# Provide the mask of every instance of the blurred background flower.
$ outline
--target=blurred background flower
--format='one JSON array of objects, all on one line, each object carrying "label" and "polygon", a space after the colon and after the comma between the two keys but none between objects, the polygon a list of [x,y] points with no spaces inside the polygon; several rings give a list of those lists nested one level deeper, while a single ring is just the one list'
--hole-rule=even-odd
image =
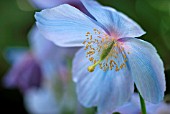
[{"label": "blurred background flower", "polygon": [[[122,0],[98,0],[101,4],[110,6],[124,13],[141,25],[142,27],[147,33],[146,35],[142,36],[143,39],[152,43],[157,49],[159,54],[163,60],[165,65],[166,74],[167,86],[166,94],[170,92],[170,88],[169,90],[170,84],[169,79],[170,73],[170,33],[170,1],[168,0],[126,0],[128,1]],[[0,19],[1,23],[0,24],[0,53],[1,51],[0,58],[0,72],[1,80],[11,67],[11,65],[5,60],[4,55],[5,50],[9,47],[29,47],[29,42],[27,39],[27,35],[31,28],[34,23],[34,12],[39,9],[34,9],[38,6],[35,3],[33,8],[30,4],[30,1],[26,0],[0,0],[0,10],[1,14]],[[24,108],[22,95],[18,90],[14,89],[12,90],[4,88],[1,83],[0,90],[0,98],[1,102],[0,113],[6,111],[4,112],[19,113],[28,113]],[[38,89],[34,89],[31,91],[35,91],[38,93],[36,95],[32,92],[27,96],[34,96],[33,98],[36,102],[37,96],[39,93],[40,98],[44,97],[48,99],[51,93],[41,94],[47,90],[43,86],[43,89],[36,90]],[[22,56],[30,55],[25,58],[18,61],[24,61],[30,63],[35,63],[29,65],[34,68],[34,67],[39,69],[39,63],[37,64],[38,61],[31,57],[30,52],[24,55]],[[69,81],[70,86],[67,86],[66,90],[74,91],[73,82]],[[64,68],[60,68],[58,74],[64,75],[63,72]],[[36,82],[34,87],[40,87],[39,84],[42,85],[42,83]],[[88,114],[94,114],[93,108],[92,110],[88,110]],[[69,92],[65,93],[66,98],[70,97]],[[56,91],[60,90],[60,86],[55,86]],[[12,57],[12,61],[17,57],[13,57],[12,55],[8,55],[8,57]],[[67,62],[63,62],[62,67],[66,66]],[[70,113],[66,110],[67,111],[62,113],[64,114]],[[45,6],[37,8],[43,8],[47,6]],[[82,110],[81,109],[76,111],[78,112]],[[69,58],[68,61],[72,61]],[[61,95],[56,95],[59,97]],[[37,2],[39,1],[41,0],[37,0]],[[41,73],[39,76],[41,77]],[[64,102],[68,100],[66,99]],[[54,1],[50,0],[48,1]],[[72,65],[67,65],[70,66]],[[66,81],[67,83],[67,78]],[[39,106],[42,107],[44,106]]]},{"label": "blurred background flower", "polygon": [[[139,114],[141,113],[141,109],[140,104],[139,95],[136,93],[135,92],[131,98],[131,100],[124,105],[115,110],[114,112],[118,112],[122,114]],[[146,101],[146,106],[147,114],[169,114],[170,112],[170,104],[168,102],[170,101],[163,101],[157,104],[153,104],[149,102]],[[167,96],[168,98],[170,97],[168,96]]]}]

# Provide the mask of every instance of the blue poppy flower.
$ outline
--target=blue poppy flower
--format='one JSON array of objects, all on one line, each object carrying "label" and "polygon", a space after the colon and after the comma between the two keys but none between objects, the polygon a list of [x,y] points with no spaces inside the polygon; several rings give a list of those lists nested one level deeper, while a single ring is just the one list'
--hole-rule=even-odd
[{"label": "blue poppy flower", "polygon": [[72,71],[73,75],[73,80],[76,84],[76,89],[79,101],[85,106],[87,107],[98,106],[98,113],[103,114],[108,114],[112,113],[115,108],[122,105],[129,100],[134,90],[134,82],[142,96],[145,100],[153,103],[157,103],[162,101],[164,95],[165,87],[165,80],[163,63],[153,45],[143,40],[138,39],[135,37],[139,37],[145,33],[139,25],[125,15],[119,12],[112,8],[108,7],[102,6],[93,0],[90,1],[82,0],[82,2],[85,7],[92,16],[93,18],[85,14],[79,10],[67,4],[61,5],[57,7],[50,9],[46,9],[36,13],[35,17],[37,21],[36,23],[38,27],[41,32],[45,37],[53,42],[57,45],[65,47],[76,47],[78,46],[83,47],[77,53],[74,58]]},{"label": "blue poppy flower", "polygon": [[25,92],[29,90],[31,88],[39,88],[41,86],[42,78],[42,72],[39,64],[35,58],[34,58],[30,52],[25,52],[27,51],[21,52],[21,48],[11,48],[7,50],[7,56],[10,56],[9,60],[11,59],[13,63],[13,65],[11,69],[9,71],[4,78],[3,83],[5,87],[10,88],[19,88],[21,92]]},{"label": "blue poppy flower", "polygon": [[41,86],[39,89],[30,88],[24,95],[25,105],[28,112],[33,112],[31,113],[37,114],[41,113],[46,114],[61,113],[65,108],[72,111],[75,107],[77,105],[70,105],[69,103],[65,104],[65,101],[70,97],[69,101],[72,103],[76,104],[75,99],[73,96],[69,96],[67,95],[71,95],[75,92],[68,90],[73,86],[70,86],[70,71],[66,62],[69,59],[73,58],[74,53],[76,52],[77,48],[62,48],[55,45],[50,41],[44,38],[36,27],[33,27],[29,35],[29,39],[31,50],[30,50],[35,58],[38,62],[42,71],[43,78]]},{"label": "blue poppy flower", "polygon": [[[73,80],[70,79],[70,70],[66,62],[68,58],[72,58],[77,49],[75,48],[62,48],[55,45],[50,41],[44,38],[35,26],[31,30],[30,35],[29,33],[30,50],[23,48],[10,48],[7,50],[6,57],[8,59],[12,62],[12,67],[7,73],[4,77],[3,82],[4,86],[8,88],[17,88],[22,92],[24,97],[24,101],[27,111],[33,114],[57,114],[61,112],[66,109],[70,111],[75,111],[75,107],[78,105],[74,96],[73,95],[74,93],[72,88],[73,86],[69,83]],[[69,101],[69,104],[64,102]]]},{"label": "blue poppy flower", "polygon": [[78,49],[62,48],[58,47],[55,45],[50,41],[44,38],[36,27],[33,27],[29,35],[30,48],[32,48],[30,50],[23,48],[9,48],[6,53],[6,58],[12,62],[12,66],[11,68],[4,77],[3,83],[5,87],[12,88],[18,88],[24,93],[33,88],[40,88],[42,85],[43,80],[47,80],[51,82],[55,82],[54,80],[58,79],[58,80],[62,79],[65,84],[67,79],[68,73],[68,69],[65,61],[67,57],[73,57],[73,55],[76,51]]}]

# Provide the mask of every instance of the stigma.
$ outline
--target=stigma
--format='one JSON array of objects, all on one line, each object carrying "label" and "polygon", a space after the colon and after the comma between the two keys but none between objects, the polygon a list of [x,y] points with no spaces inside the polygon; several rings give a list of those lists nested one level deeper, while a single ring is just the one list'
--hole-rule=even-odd
[{"label": "stigma", "polygon": [[85,45],[84,49],[86,52],[86,57],[92,64],[87,68],[89,72],[93,72],[97,66],[104,71],[111,70],[119,71],[125,67],[126,67],[127,57],[125,52],[123,46],[121,46],[122,44],[115,39],[111,37],[105,33],[103,33],[96,29],[93,30],[94,33],[92,34],[89,32],[87,32],[85,36],[87,37],[85,41],[82,43]]}]

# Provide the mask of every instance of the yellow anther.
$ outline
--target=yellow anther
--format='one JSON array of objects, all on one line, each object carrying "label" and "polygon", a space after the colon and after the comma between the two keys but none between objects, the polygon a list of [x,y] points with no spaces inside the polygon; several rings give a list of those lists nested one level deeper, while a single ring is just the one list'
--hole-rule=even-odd
[{"label": "yellow anther", "polygon": [[112,46],[117,47],[117,43],[116,43]]},{"label": "yellow anther", "polygon": [[110,60],[110,64],[112,64],[113,60]]},{"label": "yellow anther", "polygon": [[120,67],[121,70],[123,68],[123,64],[121,64]]},{"label": "yellow anther", "polygon": [[115,42],[114,38],[111,38],[112,43],[114,40]]},{"label": "yellow anther", "polygon": [[127,62],[127,59],[125,59],[124,62]]},{"label": "yellow anther", "polygon": [[94,60],[94,65],[96,62],[96,60]]},{"label": "yellow anther", "polygon": [[102,68],[102,63],[99,64],[100,68],[101,70]]},{"label": "yellow anther", "polygon": [[90,35],[90,40],[92,40],[92,35]]},{"label": "yellow anther", "polygon": [[126,56],[127,55],[123,54],[123,57],[126,58]]},{"label": "yellow anther", "polygon": [[90,32],[85,33],[88,34],[90,34]]},{"label": "yellow anther", "polygon": [[117,65],[115,71],[119,71],[119,69]]},{"label": "yellow anther", "polygon": [[92,60],[95,58],[91,57],[89,59],[90,61],[94,61]]},{"label": "yellow anther", "polygon": [[108,46],[107,44],[104,44],[104,47],[105,49],[109,47]]},{"label": "yellow anther", "polygon": [[118,64],[114,61],[112,62],[116,65]]},{"label": "yellow anther", "polygon": [[102,42],[104,42],[104,38],[102,38]]}]

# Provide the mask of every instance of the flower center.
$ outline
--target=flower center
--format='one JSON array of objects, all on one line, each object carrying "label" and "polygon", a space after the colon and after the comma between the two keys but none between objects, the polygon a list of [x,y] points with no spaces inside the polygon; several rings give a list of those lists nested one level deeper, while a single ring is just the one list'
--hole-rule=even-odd
[{"label": "flower center", "polygon": [[86,36],[87,38],[83,43],[85,46],[84,50],[88,52],[86,52],[86,57],[92,64],[92,65],[88,67],[88,71],[91,72],[93,72],[94,71],[96,66],[99,65],[99,68],[103,70],[104,71],[115,69],[115,71],[118,71],[124,67],[126,67],[127,58],[121,43],[116,40],[105,33],[103,33],[96,29],[94,29],[93,32],[94,32],[93,35],[89,32],[86,33]]}]

